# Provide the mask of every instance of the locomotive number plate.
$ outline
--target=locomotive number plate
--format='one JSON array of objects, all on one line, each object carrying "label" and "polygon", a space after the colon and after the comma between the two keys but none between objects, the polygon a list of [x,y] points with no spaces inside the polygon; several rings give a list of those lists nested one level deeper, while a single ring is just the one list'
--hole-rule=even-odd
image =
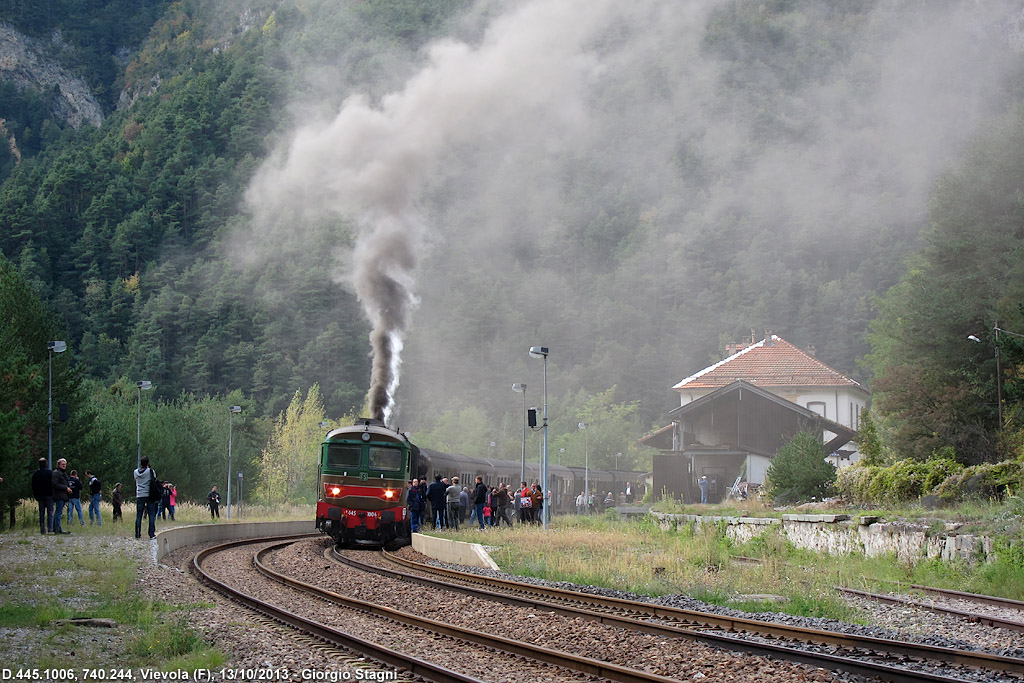
[{"label": "locomotive number plate", "polygon": [[344,513],[347,516],[364,516],[368,518],[376,518],[380,517],[380,513],[376,511],[367,511],[345,510]]},{"label": "locomotive number plate", "polygon": [[366,472],[361,472],[359,476],[360,481],[367,481],[368,479],[368,473]]}]

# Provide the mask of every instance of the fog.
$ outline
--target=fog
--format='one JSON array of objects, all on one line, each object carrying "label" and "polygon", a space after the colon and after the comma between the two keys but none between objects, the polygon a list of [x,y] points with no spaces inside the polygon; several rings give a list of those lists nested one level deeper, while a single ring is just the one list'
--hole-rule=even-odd
[{"label": "fog", "polygon": [[[817,342],[845,372],[857,354],[856,323],[821,321],[823,311],[806,302],[834,292],[832,315],[888,285],[903,254],[894,248],[888,266],[858,266],[869,243],[913,244],[927,221],[927,196],[936,178],[980,125],[1016,100],[1022,2],[840,2],[841,13],[811,2],[792,3],[792,12],[754,12],[749,3],[580,0],[478,2],[451,26],[450,33],[400,64],[389,54],[384,92],[348,91],[330,63],[304,65],[295,78],[339,84],[330,113],[297,95],[290,112],[298,123],[256,174],[246,200],[254,231],[239,242],[251,262],[275,258],[274,244],[296,230],[337,232],[336,277],[356,291],[372,326],[373,372],[368,400],[372,414],[390,420],[397,403],[410,414],[435,414],[445,408],[478,404],[498,413],[517,404],[506,386],[515,380],[539,385],[539,367],[525,356],[529,345],[548,344],[560,391],[621,387],[623,401],[661,395],[670,406],[669,386],[713,358],[722,341],[761,324],[794,341]],[[822,289],[796,295],[788,289],[803,263]],[[798,301],[810,307],[802,319],[792,312]],[[399,389],[404,348],[407,391]]]}]

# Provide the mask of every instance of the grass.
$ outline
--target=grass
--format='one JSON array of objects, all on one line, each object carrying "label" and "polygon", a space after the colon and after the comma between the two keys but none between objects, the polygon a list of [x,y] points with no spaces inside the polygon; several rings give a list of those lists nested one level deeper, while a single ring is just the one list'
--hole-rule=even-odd
[{"label": "grass", "polygon": [[[869,621],[871,617],[848,606],[835,592],[836,585],[876,590],[889,590],[895,582],[925,584],[1009,597],[1024,593],[1024,548],[1008,545],[995,562],[970,564],[924,561],[911,568],[892,557],[869,558],[859,555],[825,555],[794,548],[777,525],[745,544],[735,544],[726,537],[724,524],[688,525],[680,531],[662,531],[650,521],[621,521],[613,516],[555,517],[548,532],[537,526],[493,529],[481,532],[472,527],[437,535],[488,546],[492,557],[504,571],[523,575],[631,591],[643,595],[682,593],[713,603],[753,612],[774,611],[859,622]],[[687,506],[691,512],[724,516],[766,516],[753,500],[737,506]],[[1006,514],[1006,505],[976,504],[961,507],[955,515],[980,514],[994,520]],[[758,594],[781,596],[781,602],[741,598]],[[732,561],[734,555],[760,559],[758,565]]]},{"label": "grass", "polygon": [[[107,501],[100,504],[102,527],[89,523],[87,506],[83,506],[84,527],[80,524],[76,514],[72,523],[68,523],[66,513],[62,521],[63,529],[74,534],[84,533],[101,536],[106,535],[125,535],[134,533],[136,507],[133,501],[122,505],[123,520],[114,523],[112,506]],[[313,504],[306,505],[288,504],[272,506],[255,505],[246,503],[241,506],[233,505],[231,522],[256,522],[312,519],[315,513]],[[228,522],[226,506],[220,506],[220,519],[212,520],[207,506],[183,501],[175,506],[175,520],[171,520],[168,513],[166,520],[157,519],[157,530],[171,526]],[[39,532],[37,503],[33,500],[23,500],[16,510],[14,529]]]},{"label": "grass", "polygon": [[[190,614],[203,605],[176,605],[143,595],[136,583],[142,557],[123,553],[123,538],[134,537],[135,505],[123,505],[124,520],[114,524],[110,505],[100,506],[104,525],[85,525],[64,523],[64,529],[72,533],[72,537],[39,536],[37,507],[33,501],[26,501],[18,508],[15,529],[2,532],[0,552],[7,558],[0,566],[0,629],[30,629],[33,633],[18,640],[32,645],[9,657],[12,665],[30,667],[66,666],[68,652],[74,651],[75,666],[106,666],[127,661],[131,667],[148,667],[164,671],[219,667],[226,661],[225,654],[205,643],[198,632],[189,625]],[[233,510],[232,522],[269,521],[313,518],[312,505],[269,508],[250,506]],[[174,520],[157,520],[157,531],[174,526],[211,523],[208,508],[187,503],[177,506]],[[119,629],[100,629],[56,624],[57,620],[84,617],[113,619],[119,625]],[[21,554],[33,544],[45,544],[47,552],[28,552]],[[85,546],[70,542],[70,538],[88,537]],[[228,523],[222,506],[220,523]]]},{"label": "grass", "polygon": [[[912,567],[897,562],[894,557],[869,558],[858,555],[823,556],[793,547],[776,526],[743,545],[728,540],[724,524],[688,525],[680,531],[663,531],[650,520],[622,521],[613,515],[554,517],[549,531],[537,526],[490,528],[483,533],[468,524],[461,531],[436,534],[444,537],[487,545],[495,561],[505,570],[517,574],[632,591],[643,595],[684,594],[750,612],[775,611],[869,623],[870,615],[850,608],[835,592],[836,585],[887,591],[895,583],[918,583],[1024,599],[1024,549],[1005,540],[996,562],[971,564],[924,561]],[[75,533],[95,536],[94,551],[61,550],[62,538],[48,537],[57,555],[31,565],[7,564],[0,566],[0,626],[49,629],[46,637],[59,644],[63,630],[50,625],[56,619],[78,616],[106,616],[131,627],[131,638],[119,645],[118,656],[159,668],[214,668],[224,661],[224,654],[208,647],[188,625],[188,614],[199,606],[175,606],[141,596],[135,588],[136,562],[109,562],[113,537],[134,534],[134,506],[129,506],[132,515],[122,523],[70,528]],[[1020,505],[1011,501],[1003,504],[970,503],[948,512],[945,518],[914,517],[901,511],[869,511],[882,517],[925,520],[942,527],[936,520],[1001,520],[1005,529],[1019,522]],[[271,509],[244,508],[240,522],[313,518],[311,505]],[[756,500],[733,506],[687,506],[694,512],[725,516],[769,516]],[[177,508],[174,525],[211,523],[207,508],[185,503]],[[37,521],[30,519],[3,540],[21,544],[38,540]],[[50,594],[21,589],[27,576],[36,584],[54,588]],[[736,563],[734,556],[759,558],[759,564]],[[759,594],[781,596],[782,602],[747,597]],[[158,529],[173,525],[159,520]],[[111,657],[109,650],[95,655]]]}]

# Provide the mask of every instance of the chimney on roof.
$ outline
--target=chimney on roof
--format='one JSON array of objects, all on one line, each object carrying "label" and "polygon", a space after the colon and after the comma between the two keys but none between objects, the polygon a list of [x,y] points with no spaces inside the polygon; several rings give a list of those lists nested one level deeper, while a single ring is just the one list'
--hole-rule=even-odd
[{"label": "chimney on roof", "polygon": [[746,342],[732,342],[726,344],[726,357],[731,356],[748,347],[750,344]]},{"label": "chimney on roof", "polygon": [[816,345],[814,344],[809,344],[807,347],[806,351],[809,356],[814,357],[816,356]]},{"label": "chimney on roof", "polygon": [[766,346],[774,346],[773,334],[771,329],[765,329],[764,344]]}]

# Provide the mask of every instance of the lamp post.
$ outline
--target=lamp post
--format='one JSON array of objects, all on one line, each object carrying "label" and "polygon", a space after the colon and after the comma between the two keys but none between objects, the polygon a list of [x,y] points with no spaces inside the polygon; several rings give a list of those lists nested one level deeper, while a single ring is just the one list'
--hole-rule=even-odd
[{"label": "lamp post", "polygon": [[527,430],[527,416],[526,397],[527,383],[512,383],[512,391],[523,394],[523,421],[522,444],[521,469],[520,482],[526,481],[525,470],[526,446]]},{"label": "lamp post", "polygon": [[143,390],[149,390],[153,387],[151,381],[146,380],[137,381],[138,394],[137,411],[137,469],[141,467],[141,394]]},{"label": "lamp post", "polygon": [[550,517],[550,507],[546,497],[549,489],[548,482],[548,416],[547,393],[547,360],[549,352],[548,347],[540,346],[530,347],[529,356],[543,359],[543,392],[544,396],[543,407],[543,443],[541,475],[542,483],[542,492],[545,502],[543,506],[542,519],[544,529],[548,529]]},{"label": "lamp post", "polygon": [[[1016,337],[1024,338],[1024,334],[1015,333],[996,326],[993,327],[994,337],[994,355],[996,363],[997,397],[998,421],[1000,430],[1003,425],[1002,384],[1001,361],[999,345],[999,336],[1000,332]],[[966,338],[976,343],[981,343],[982,340],[976,335],[971,334]]]},{"label": "lamp post", "polygon": [[589,457],[588,434],[587,430],[589,426],[589,424],[585,422],[580,422],[577,427],[584,432],[585,438],[585,482],[584,501],[585,509],[590,509],[586,506],[589,500]]},{"label": "lamp post", "polygon": [[48,356],[49,377],[48,418],[48,467],[52,469],[52,372],[52,361],[53,353],[61,353],[65,351],[67,346],[65,341],[48,341],[47,346],[49,351]]},{"label": "lamp post", "polygon": [[620,452],[616,453],[616,462],[615,460],[616,467],[616,471],[619,471],[619,458],[623,455],[621,454],[623,453]]},{"label": "lamp post", "polygon": [[227,519],[230,520],[231,510],[231,483],[232,479],[231,474],[232,450],[232,415],[241,412],[241,407],[236,405],[229,408],[229,432],[228,455],[227,490]]}]

